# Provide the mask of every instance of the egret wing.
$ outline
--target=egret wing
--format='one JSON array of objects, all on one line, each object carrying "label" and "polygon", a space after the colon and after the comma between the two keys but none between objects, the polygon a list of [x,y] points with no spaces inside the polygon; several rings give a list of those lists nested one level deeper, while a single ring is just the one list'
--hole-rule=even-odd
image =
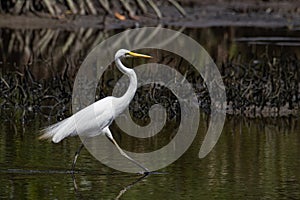
[{"label": "egret wing", "polygon": [[111,97],[107,97],[100,100],[81,110],[70,117],[62,121],[48,127],[46,129],[42,130],[43,134],[40,139],[52,138],[52,141],[56,143],[60,142],[63,139],[69,136],[79,135],[86,137],[92,137],[101,134],[103,129],[111,124],[114,119],[113,116],[113,109],[111,101]]}]

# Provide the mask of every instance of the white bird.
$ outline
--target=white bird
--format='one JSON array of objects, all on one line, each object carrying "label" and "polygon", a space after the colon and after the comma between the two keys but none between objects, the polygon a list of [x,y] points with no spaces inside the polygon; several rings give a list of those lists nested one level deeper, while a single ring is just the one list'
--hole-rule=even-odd
[{"label": "white bird", "polygon": [[[121,49],[116,52],[115,57],[115,62],[119,70],[130,78],[130,83],[128,88],[124,95],[120,97],[116,97],[110,96],[100,100],[90,105],[76,113],[70,117],[65,119],[42,130],[43,134],[38,139],[52,139],[53,143],[58,143],[66,137],[78,135],[76,128],[80,131],[80,135],[84,137],[93,137],[98,135],[103,134],[114,144],[122,155],[131,161],[144,170],[144,173],[148,173],[149,170],[136,161],[130,157],[122,150],[114,139],[109,128],[110,125],[115,118],[124,111],[124,110],[129,104],[133,98],[136,92],[137,86],[137,78],[136,74],[133,69],[129,69],[122,64],[121,59],[125,57],[129,57],[152,58],[151,56],[135,53],[125,49]],[[83,146],[83,142],[75,154],[74,160],[72,166],[72,172],[74,172],[76,161],[79,154],[84,145]],[[83,123],[77,123],[75,126],[75,119],[79,122],[85,122]]]}]

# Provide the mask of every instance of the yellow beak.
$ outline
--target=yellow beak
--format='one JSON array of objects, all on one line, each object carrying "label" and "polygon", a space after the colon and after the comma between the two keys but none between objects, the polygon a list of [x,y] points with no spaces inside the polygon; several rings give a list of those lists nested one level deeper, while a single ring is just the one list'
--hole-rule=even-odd
[{"label": "yellow beak", "polygon": [[152,56],[141,54],[132,52],[128,52],[128,54],[135,57],[148,58],[152,58]]}]

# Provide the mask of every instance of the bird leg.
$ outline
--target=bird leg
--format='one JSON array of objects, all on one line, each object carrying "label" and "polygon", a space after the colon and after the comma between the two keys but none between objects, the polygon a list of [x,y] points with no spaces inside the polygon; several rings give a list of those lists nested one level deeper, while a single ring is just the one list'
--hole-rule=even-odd
[{"label": "bird leg", "polygon": [[134,159],[129,156],[122,150],[114,139],[109,129],[107,128],[106,127],[105,134],[110,141],[116,146],[122,156],[123,156],[138,166],[144,170],[144,174],[148,174],[149,172],[149,170],[143,166],[138,162],[134,160]]},{"label": "bird leg", "polygon": [[81,144],[77,151],[76,151],[72,165],[71,173],[72,172],[74,174],[75,165],[78,157],[80,153],[80,152],[84,146],[84,143],[81,143]]}]

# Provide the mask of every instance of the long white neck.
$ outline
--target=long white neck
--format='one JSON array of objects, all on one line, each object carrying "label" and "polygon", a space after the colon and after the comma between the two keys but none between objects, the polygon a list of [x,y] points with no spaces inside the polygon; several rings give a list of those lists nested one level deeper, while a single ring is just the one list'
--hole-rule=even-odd
[{"label": "long white neck", "polygon": [[130,81],[129,86],[127,90],[124,95],[118,98],[119,102],[123,105],[116,110],[116,112],[121,113],[130,103],[134,96],[137,89],[137,78],[136,74],[133,69],[130,69],[124,66],[119,58],[118,57],[115,61],[117,66],[120,71],[129,77]]}]

